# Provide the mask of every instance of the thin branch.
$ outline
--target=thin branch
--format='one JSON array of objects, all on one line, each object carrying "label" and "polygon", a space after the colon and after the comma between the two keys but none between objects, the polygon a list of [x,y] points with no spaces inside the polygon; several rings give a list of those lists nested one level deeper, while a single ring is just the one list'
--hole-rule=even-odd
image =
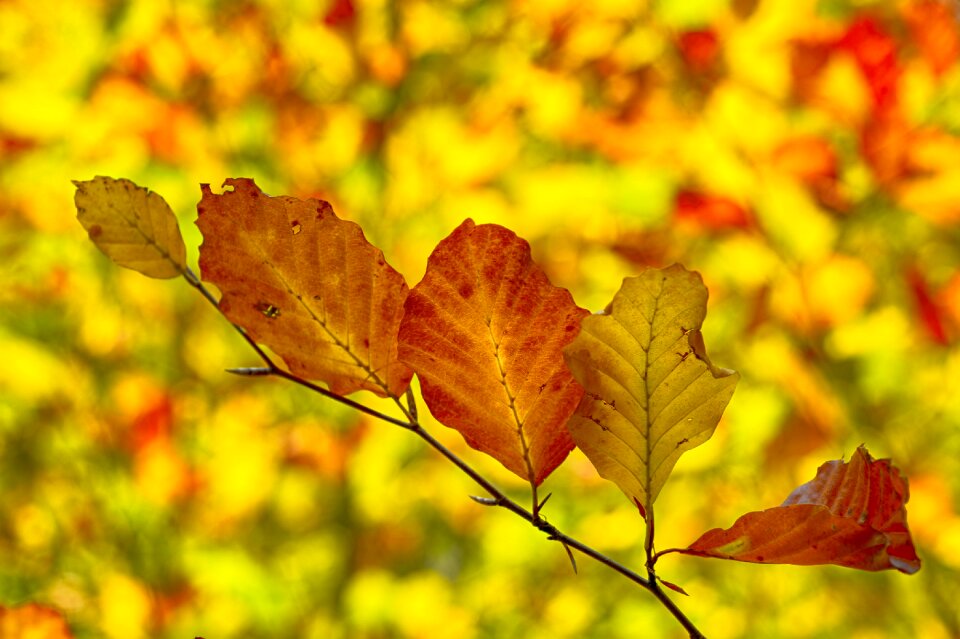
[{"label": "thin branch", "polygon": [[[265,364],[270,373],[265,373],[260,369],[246,369],[251,372],[240,372],[244,369],[229,369],[231,373],[245,375],[270,375],[283,378],[302,386],[332,400],[375,418],[407,429],[411,426],[408,422],[377,411],[355,401],[339,395],[290,373],[276,365],[270,357],[243,328],[234,323],[223,313],[218,301],[191,269],[187,268],[183,278],[204,297],[234,328],[244,339]],[[406,415],[407,409],[400,404],[402,410]]]},{"label": "thin branch", "polygon": [[495,505],[505,508],[527,521],[546,534],[548,538],[559,542],[568,549],[572,548],[608,567],[651,592],[681,624],[687,631],[691,639],[705,639],[705,637],[662,590],[657,582],[648,580],[625,566],[578,540],[564,533],[541,517],[537,517],[509,498],[494,485],[426,431],[417,423],[409,424],[410,430],[461,470],[491,495],[491,499],[471,498],[485,505]]},{"label": "thin branch", "polygon": [[418,421],[417,410],[413,394],[409,389],[405,395],[407,402],[406,406],[396,397],[391,397],[409,421],[399,419],[370,408],[299,377],[277,366],[270,357],[243,328],[230,321],[220,308],[218,301],[188,267],[184,273],[184,278],[193,288],[197,289],[238,332],[265,364],[266,368],[247,368],[229,369],[231,373],[248,376],[272,375],[285,379],[367,415],[411,431],[452,463],[488,493],[491,497],[469,496],[482,505],[503,507],[522,518],[547,535],[547,539],[559,542],[564,547],[576,572],[576,565],[571,548],[597,561],[651,592],[688,632],[691,639],[706,639],[703,635],[665,593],[659,586],[651,568],[659,554],[652,553],[652,512],[648,522],[649,540],[645,545],[647,553],[647,565],[650,578],[645,578],[622,564],[563,532],[540,516],[539,512],[549,497],[538,503],[535,485],[533,489],[533,513],[527,510],[511,499],[487,479],[425,430]]}]

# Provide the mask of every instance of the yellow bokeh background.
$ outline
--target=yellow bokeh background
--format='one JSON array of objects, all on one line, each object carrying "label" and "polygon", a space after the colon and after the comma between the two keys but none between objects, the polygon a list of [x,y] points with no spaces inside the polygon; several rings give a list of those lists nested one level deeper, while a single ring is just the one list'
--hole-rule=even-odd
[{"label": "yellow bokeh background", "polygon": [[[658,566],[661,576],[687,589],[680,606],[709,637],[960,638],[960,84],[958,6],[951,0],[480,1],[41,1],[0,1],[0,510],[0,609],[36,604],[61,614],[75,637],[341,638],[684,637],[681,627],[649,594],[584,557],[575,576],[562,548],[505,511],[485,508],[467,498],[481,490],[411,435],[277,380],[236,378],[223,369],[257,364],[255,354],[191,288],[119,269],[98,252],[75,219],[72,178],[126,177],[163,195],[179,217],[193,266],[201,239],[193,223],[201,184],[245,175],[271,194],[327,198],[341,216],[358,222],[412,286],[421,279],[429,251],[466,217],[503,224],[530,241],[536,261],[586,309],[603,309],[626,276],[677,261],[702,273],[712,295],[704,333],[714,362],[743,372],[740,385],[714,438],[682,459],[657,503],[657,547],[685,546],[708,528],[728,526],[742,513],[776,505],[824,461],[850,454],[863,442],[876,457],[891,457],[911,482],[908,520],[924,567],[914,576],[823,567],[762,566],[667,555]],[[563,530],[641,570],[643,526],[633,507],[576,450],[542,488],[553,494],[545,515]],[[430,431],[521,502],[528,502],[523,483],[427,417]],[[48,617],[24,607],[11,623]],[[383,411],[391,407],[362,392],[356,398]]]}]

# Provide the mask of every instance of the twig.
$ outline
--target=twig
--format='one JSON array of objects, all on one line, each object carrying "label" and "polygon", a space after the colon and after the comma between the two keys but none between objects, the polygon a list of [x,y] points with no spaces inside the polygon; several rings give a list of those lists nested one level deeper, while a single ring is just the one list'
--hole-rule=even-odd
[{"label": "twig", "polygon": [[[191,269],[187,268],[184,274],[185,280],[203,296],[231,325],[246,341],[265,364],[267,372],[260,368],[243,368],[227,369],[230,373],[252,376],[258,376],[271,375],[283,378],[302,386],[332,400],[375,418],[405,428],[409,429],[410,423],[375,410],[348,398],[339,395],[290,373],[276,365],[268,354],[249,335],[244,329],[231,321],[223,312],[218,301],[194,273]],[[401,410],[406,414],[408,410],[401,405]]]},{"label": "twig", "polygon": [[656,580],[653,565],[661,553],[653,554],[652,535],[652,511],[647,522],[648,533],[645,545],[649,578],[645,578],[622,564],[563,532],[540,515],[539,511],[549,498],[549,494],[538,504],[535,486],[533,492],[533,513],[527,510],[511,499],[487,479],[425,430],[419,422],[413,393],[408,389],[405,394],[406,406],[395,396],[391,397],[409,421],[396,418],[368,407],[317,385],[277,366],[270,357],[243,328],[230,321],[223,312],[217,300],[188,267],[184,273],[185,280],[202,294],[238,332],[267,366],[227,369],[231,373],[246,376],[278,376],[367,415],[411,431],[448,460],[488,493],[490,497],[470,495],[471,499],[483,505],[503,507],[522,518],[547,535],[547,539],[559,542],[568,554],[575,572],[577,568],[572,548],[619,573],[631,581],[651,592],[688,632],[691,639],[705,639],[705,637],[663,591]]}]

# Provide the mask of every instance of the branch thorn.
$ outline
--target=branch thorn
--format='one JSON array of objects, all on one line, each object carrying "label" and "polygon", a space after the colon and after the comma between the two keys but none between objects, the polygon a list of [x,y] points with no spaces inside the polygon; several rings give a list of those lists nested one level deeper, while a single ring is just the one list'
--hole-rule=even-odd
[{"label": "branch thorn", "polygon": [[539,504],[537,508],[538,511],[542,510],[544,506],[550,498],[552,496],[552,492],[547,494]]},{"label": "branch thorn", "polygon": [[226,369],[226,372],[237,375],[244,376],[265,376],[273,374],[273,369],[266,367],[239,367],[235,368]]},{"label": "branch thorn", "polygon": [[561,540],[561,543],[571,563],[572,568],[575,574],[578,574],[578,569],[576,561],[574,556],[569,546]]}]

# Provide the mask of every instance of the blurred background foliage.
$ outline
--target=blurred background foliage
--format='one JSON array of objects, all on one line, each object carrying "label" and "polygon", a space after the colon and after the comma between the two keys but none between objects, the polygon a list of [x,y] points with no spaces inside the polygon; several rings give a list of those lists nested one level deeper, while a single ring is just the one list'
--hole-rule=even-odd
[{"label": "blurred background foliage", "polygon": [[[729,525],[740,513],[776,505],[824,461],[850,455],[861,442],[877,457],[892,457],[911,481],[909,520],[924,566],[917,575],[755,565],[666,556],[659,572],[691,593],[680,605],[710,637],[960,637],[960,95],[958,6],[954,1],[782,0],[285,1],[4,1],[0,2],[0,498],[0,602],[5,630],[62,615],[75,637],[373,637],[682,637],[680,627],[650,596],[589,560],[573,575],[563,550],[505,512],[485,509],[466,498],[479,490],[413,437],[278,381],[232,378],[223,368],[257,364],[254,355],[202,299],[183,283],[153,281],[115,267],[89,243],[74,218],[71,178],[127,177],[162,194],[179,214],[194,264],[200,238],[193,223],[200,184],[249,175],[270,193],[328,198],[341,216],[356,220],[412,285],[420,279],[431,248],[465,217],[504,224],[526,238],[553,280],[591,310],[604,307],[625,276],[676,261],[701,271],[712,293],[705,333],[714,360],[744,376],[715,438],[682,459],[658,503],[658,547],[686,545],[707,528]],[[616,490],[576,451],[546,482],[549,520],[637,569],[642,566],[642,521]],[[431,431],[526,503],[523,484],[435,423]],[[367,393],[357,398],[388,411]]]}]

